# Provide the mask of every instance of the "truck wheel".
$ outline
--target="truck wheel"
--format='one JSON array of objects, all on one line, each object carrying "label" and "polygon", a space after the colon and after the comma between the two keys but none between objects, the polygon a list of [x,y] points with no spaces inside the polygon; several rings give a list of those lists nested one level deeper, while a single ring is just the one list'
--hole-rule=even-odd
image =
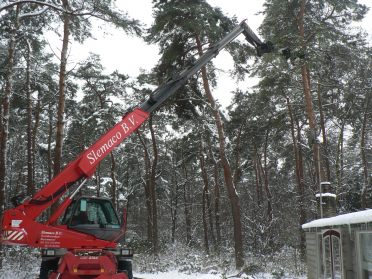
[{"label": "truck wheel", "polygon": [[118,269],[121,271],[126,271],[128,278],[129,279],[133,279],[132,262],[130,261],[118,261]]},{"label": "truck wheel", "polygon": [[58,270],[58,261],[42,261],[40,269],[40,274],[39,279],[48,279],[49,271],[54,270]]}]

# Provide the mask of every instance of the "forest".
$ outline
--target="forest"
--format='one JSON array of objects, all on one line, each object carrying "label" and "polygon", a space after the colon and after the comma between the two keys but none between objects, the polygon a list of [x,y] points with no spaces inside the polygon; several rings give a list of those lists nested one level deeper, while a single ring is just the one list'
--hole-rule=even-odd
[{"label": "forest", "polygon": [[[116,206],[126,205],[128,212],[126,243],[142,256],[137,268],[146,271],[170,268],[165,263],[149,265],[150,261],[160,261],[158,255],[172,253],[199,254],[208,259],[225,259],[221,269],[231,267],[240,270],[261,258],[270,263],[275,255],[289,255],[296,260],[296,267],[305,261],[305,235],[300,225],[320,217],[315,198],[321,182],[330,182],[332,191],[337,197],[337,212],[341,214],[371,208],[372,116],[372,55],[369,33],[353,24],[362,20],[370,9],[356,0],[266,0],[262,11],[264,19],[257,33],[262,40],[272,42],[275,51],[260,56],[243,38],[230,43],[226,49],[234,61],[234,68],[230,73],[232,83],[254,77],[259,79],[258,85],[251,89],[225,92],[233,96],[231,105],[223,109],[213,94],[221,71],[211,62],[191,78],[135,132],[101,161],[94,175],[80,191],[79,195],[111,198]],[[136,108],[155,89],[176,73],[180,72],[236,26],[239,22],[205,0],[153,0],[153,24],[147,28],[129,12],[118,9],[114,0],[2,0],[0,8],[0,214],[12,207],[11,198],[15,196],[32,196],[126,114]],[[150,72],[144,70],[137,76],[118,71],[107,73],[99,55],[92,52],[88,58],[73,64],[68,61],[71,41],[82,43],[93,36],[93,21],[115,27],[125,34],[140,37],[145,43],[159,46],[160,59]],[[28,247],[23,250],[2,246],[2,262],[12,255],[17,260],[25,261],[25,254],[38,253]],[[48,36],[52,32],[60,38],[60,53],[53,53],[48,44]],[[63,200],[63,197],[39,217],[39,222],[45,222]]]}]

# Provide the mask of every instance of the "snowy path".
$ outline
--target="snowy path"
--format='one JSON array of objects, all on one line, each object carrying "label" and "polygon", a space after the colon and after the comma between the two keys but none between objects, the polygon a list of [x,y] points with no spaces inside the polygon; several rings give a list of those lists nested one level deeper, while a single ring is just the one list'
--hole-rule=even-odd
[{"label": "snowy path", "polygon": [[150,279],[221,279],[221,275],[203,274],[196,275],[198,274],[188,275],[183,273],[173,272],[168,272],[168,273],[148,274],[136,274],[135,272],[134,276],[137,278]]},{"label": "snowy path", "polygon": [[[134,277],[138,279],[221,279],[223,275],[219,274],[214,275],[212,274],[195,274],[189,275],[182,273],[178,273],[177,271],[173,271],[171,272],[166,273],[148,274],[142,274],[136,273],[135,272]],[[273,279],[274,277],[268,273],[264,273],[259,276],[255,276],[254,278],[258,279]],[[283,277],[286,279],[306,279],[306,276],[300,276],[298,277]],[[250,279],[254,277],[249,276],[247,277],[242,276],[241,278],[245,278]]]}]

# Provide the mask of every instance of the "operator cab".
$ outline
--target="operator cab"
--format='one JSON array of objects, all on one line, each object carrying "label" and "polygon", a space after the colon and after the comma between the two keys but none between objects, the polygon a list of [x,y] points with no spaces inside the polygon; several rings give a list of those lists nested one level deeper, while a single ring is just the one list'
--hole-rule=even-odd
[{"label": "operator cab", "polygon": [[[100,239],[112,241],[118,237],[123,229],[123,224],[121,224],[113,204],[108,198],[84,197],[80,197],[73,201],[67,208],[63,219],[62,220],[62,225],[66,225],[70,229],[92,235]],[[121,237],[114,242],[119,242],[122,237]]]}]

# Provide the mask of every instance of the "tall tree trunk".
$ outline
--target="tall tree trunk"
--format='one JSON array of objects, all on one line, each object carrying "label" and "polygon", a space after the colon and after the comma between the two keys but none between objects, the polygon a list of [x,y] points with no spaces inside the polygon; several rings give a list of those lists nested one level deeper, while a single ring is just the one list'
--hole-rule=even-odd
[{"label": "tall tree trunk", "polygon": [[32,139],[32,112],[31,99],[30,76],[30,58],[31,48],[29,43],[26,39],[27,50],[26,59],[26,85],[27,107],[27,195],[31,197],[34,193],[33,172],[33,151],[32,146],[33,148]]},{"label": "tall tree trunk", "polygon": [[261,172],[260,168],[261,164],[261,159],[259,154],[258,151],[257,145],[254,137],[252,135],[252,142],[254,146],[255,153],[254,154],[254,159],[255,179],[256,183],[257,199],[257,203],[258,207],[260,207],[263,195],[262,186]]},{"label": "tall tree trunk", "polygon": [[39,124],[40,114],[41,110],[40,91],[38,91],[38,98],[36,108],[35,122],[34,124],[32,138],[32,146],[33,154],[32,158],[33,180],[35,186],[35,158],[36,142],[36,138],[38,130]]},{"label": "tall tree trunk", "polygon": [[156,190],[156,186],[155,182],[156,180],[156,169],[158,161],[158,153],[155,136],[152,123],[153,118],[150,114],[149,121],[149,125],[152,141],[153,150],[154,154],[154,157],[151,169],[151,191],[152,207],[152,211],[153,217],[152,215],[153,227],[153,242],[154,254],[157,255],[158,253],[158,236],[157,215],[157,211]]},{"label": "tall tree trunk", "polygon": [[144,149],[145,155],[145,168],[146,174],[145,181],[142,182],[145,188],[146,202],[147,207],[148,211],[148,232],[149,244],[152,246],[154,254],[158,254],[158,238],[157,215],[156,188],[155,182],[156,180],[156,169],[158,161],[158,154],[155,135],[154,132],[152,122],[153,117],[150,114],[149,121],[149,126],[152,142],[153,153],[154,153],[153,157],[154,159],[151,165],[148,149],[146,142],[146,139],[142,139],[142,138],[138,132],[139,137]]},{"label": "tall tree trunk", "polygon": [[240,139],[242,132],[244,126],[249,112],[245,115],[245,116],[243,121],[239,129],[236,146],[236,157],[235,166],[234,183],[234,184],[237,189],[238,175],[239,167],[238,169],[239,163],[239,151]]},{"label": "tall tree trunk", "polygon": [[369,95],[366,102],[366,106],[363,119],[363,123],[361,139],[361,145],[362,161],[364,173],[364,183],[363,187],[361,201],[362,199],[362,210],[365,210],[366,206],[367,186],[368,188],[369,183],[369,179],[368,172],[366,156],[365,147],[365,132],[367,119],[370,97]]},{"label": "tall tree trunk", "polygon": [[[304,177],[303,159],[303,154],[301,145],[298,145],[299,164],[300,176],[301,182],[303,181]],[[301,142],[301,128],[298,122],[297,123],[297,142]]]},{"label": "tall tree trunk", "polygon": [[327,142],[325,126],[323,111],[322,104],[321,95],[320,84],[318,84],[318,96],[319,106],[320,118],[321,128],[323,140],[323,144],[325,155],[325,159],[327,174],[327,181],[330,182],[331,180],[331,173],[330,169],[329,156]]},{"label": "tall tree trunk", "polygon": [[115,209],[117,204],[116,201],[117,200],[116,193],[116,184],[115,171],[116,163],[115,165],[115,160],[114,156],[112,152],[110,152],[111,160],[111,169],[112,187],[112,200],[113,198]]},{"label": "tall tree trunk", "polygon": [[[15,21],[10,40],[9,47],[9,60],[7,70],[5,92],[3,100],[3,114],[1,120],[1,131],[0,154],[0,216],[2,216],[5,204],[4,200],[5,196],[5,184],[6,170],[7,148],[7,144],[9,128],[10,102],[12,87],[13,69],[14,65],[15,47],[16,44],[15,41],[18,30],[19,24],[19,16],[21,7],[21,3],[16,6],[16,14]],[[0,268],[2,268],[2,259],[0,259]],[[2,243],[0,243],[0,250],[2,250]]]},{"label": "tall tree trunk", "polygon": [[265,145],[264,156],[264,167],[265,185],[265,189],[267,196],[268,201],[267,210],[268,217],[270,222],[272,221],[272,204],[271,206],[272,198],[271,191],[270,191],[268,183],[268,179],[267,162],[267,154],[268,144],[269,130],[269,126],[266,133]]},{"label": "tall tree trunk", "polygon": [[339,137],[337,145],[337,152],[335,168],[336,167],[337,187],[336,192],[337,198],[340,193],[341,189],[343,173],[343,136],[346,123],[346,121],[349,117],[352,109],[357,99],[355,97],[347,112],[343,120],[341,125]]},{"label": "tall tree trunk", "polygon": [[209,253],[208,230],[207,226],[206,209],[206,194],[208,190],[208,185],[209,183],[206,169],[205,168],[204,160],[203,143],[203,137],[201,137],[200,146],[200,155],[199,153],[200,165],[201,171],[204,183],[204,185],[202,193],[202,218],[203,222],[204,238],[205,251],[208,255]]},{"label": "tall tree trunk", "polygon": [[9,47],[9,59],[7,71],[5,92],[3,100],[3,115],[1,119],[2,125],[1,135],[0,158],[0,217],[4,209],[5,180],[6,174],[7,143],[8,139],[9,126],[10,104],[10,100],[12,88],[13,69],[14,65],[15,47],[16,44],[15,41],[18,30],[19,24],[19,16],[21,7],[21,3],[16,6],[16,14],[15,21],[10,40]]},{"label": "tall tree trunk", "polygon": [[261,183],[259,178],[258,161],[258,157],[257,150],[255,150],[254,157],[254,161],[255,179],[256,183],[257,201],[257,205],[260,206],[261,202],[261,192],[262,194]]},{"label": "tall tree trunk", "polygon": [[[216,238],[215,238],[213,222],[213,217],[211,205],[211,201],[209,187],[206,192],[207,211],[207,216],[209,221],[210,233],[210,237],[212,244],[215,248],[216,246]],[[216,249],[215,250],[216,252]]]},{"label": "tall tree trunk", "polygon": [[52,146],[53,127],[53,115],[52,106],[50,102],[49,105],[49,126],[48,145],[48,181],[51,181],[52,179],[52,149],[51,144]]},{"label": "tall tree trunk", "polygon": [[149,248],[153,248],[153,228],[152,215],[153,217],[152,210],[151,193],[149,176],[146,176],[146,180],[144,185],[145,187],[145,193],[147,212],[147,224],[148,222],[147,230],[148,242]]},{"label": "tall tree trunk", "polygon": [[218,166],[212,150],[212,147],[210,147],[210,153],[214,168],[215,196],[215,213],[216,233],[216,250],[218,255],[220,254],[221,246],[221,235],[220,230],[221,232],[220,225],[220,206],[219,208],[220,200],[220,196],[218,178]]},{"label": "tall tree trunk", "polygon": [[[61,53],[60,67],[59,86],[59,98],[57,116],[57,125],[56,144],[55,148],[54,171],[54,177],[61,171],[62,159],[62,152],[64,129],[64,125],[65,121],[64,119],[65,103],[66,81],[67,54],[68,48],[69,38],[70,16],[69,14],[65,13],[64,18],[64,28],[63,41]],[[66,11],[70,11],[68,0],[62,0],[63,6]],[[51,211],[54,212],[58,207],[59,203],[57,201],[52,204]]]},{"label": "tall tree trunk", "polygon": [[[212,244],[216,244],[214,233],[213,218],[211,209],[210,196],[209,186],[209,182],[206,165],[205,164],[205,158],[203,142],[203,136],[201,137],[200,148],[200,160],[201,170],[204,182],[203,197],[203,218],[204,232],[205,238],[206,252],[208,253],[210,252],[209,237],[211,240]],[[209,225],[210,229],[208,234],[208,229],[207,222],[209,219]]]},{"label": "tall tree trunk", "polygon": [[289,99],[284,92],[283,90],[282,92],[287,102],[288,109],[290,117],[291,123],[291,132],[294,150],[296,173],[298,188],[299,199],[300,217],[299,223],[300,245],[300,253],[302,257],[304,257],[306,250],[306,237],[305,232],[302,228],[302,223],[303,225],[306,221],[306,215],[304,207],[304,189],[302,181],[300,167],[300,163],[298,151],[298,147],[296,139],[295,130],[295,126],[294,119]]},{"label": "tall tree trunk", "polygon": [[[306,102],[309,121],[310,130],[312,130],[316,136],[317,135],[317,131],[315,115],[312,100],[310,86],[310,72],[306,66],[302,66],[301,69],[302,81],[305,98]],[[305,41],[304,16],[305,7],[307,0],[302,0],[302,4],[298,16],[298,23],[301,39],[302,37],[303,44],[302,48],[305,50],[306,46]],[[314,155],[314,161],[316,164],[316,170],[320,176],[321,181],[325,181],[325,177],[324,172],[322,169],[322,165],[317,163],[322,161],[321,160],[320,152],[318,153],[319,146],[316,144],[313,145]],[[320,165],[320,168],[317,167]]]},{"label": "tall tree trunk", "polygon": [[[232,214],[234,226],[235,253],[236,267],[240,268],[244,266],[244,262],[243,247],[242,236],[241,221],[240,210],[237,192],[233,183],[233,177],[231,169],[228,160],[226,156],[226,145],[222,121],[220,117],[219,112],[214,99],[211,93],[209,86],[206,69],[204,66],[201,70],[202,74],[203,83],[205,92],[208,98],[211,105],[216,123],[219,139],[221,161],[223,166],[226,186],[229,194],[231,205]],[[202,48],[197,32],[195,35],[198,50],[200,57],[203,53]]]},{"label": "tall tree trunk", "polygon": [[[170,209],[172,224],[171,232],[172,234],[171,242],[175,244],[176,231],[177,227],[178,209],[178,197],[179,185],[177,177],[178,177],[178,174],[175,167],[173,167],[172,180],[173,190],[175,194],[174,199],[172,194],[169,196],[171,197],[170,202]],[[177,162],[177,157],[175,153],[178,151],[178,150],[175,152],[173,152],[173,162]]]},{"label": "tall tree trunk", "polygon": [[[148,152],[147,147],[147,143],[146,138],[142,139],[142,138],[138,130],[137,129],[137,134],[144,149],[144,155],[145,173],[145,177],[142,182],[144,187],[147,211],[147,234],[149,247],[150,249],[153,245],[153,230],[152,215],[153,217],[152,210],[151,196],[150,171],[150,161]],[[138,167],[139,177],[141,177],[140,167]],[[145,129],[145,127],[143,124],[143,129]]]},{"label": "tall tree trunk", "polygon": [[191,243],[191,220],[190,211],[191,213],[190,207],[190,203],[188,198],[187,191],[188,174],[185,160],[184,155],[184,153],[183,148],[181,154],[182,154],[183,172],[185,181],[183,185],[183,192],[185,212],[186,233],[186,241],[187,245],[190,245]]}]

